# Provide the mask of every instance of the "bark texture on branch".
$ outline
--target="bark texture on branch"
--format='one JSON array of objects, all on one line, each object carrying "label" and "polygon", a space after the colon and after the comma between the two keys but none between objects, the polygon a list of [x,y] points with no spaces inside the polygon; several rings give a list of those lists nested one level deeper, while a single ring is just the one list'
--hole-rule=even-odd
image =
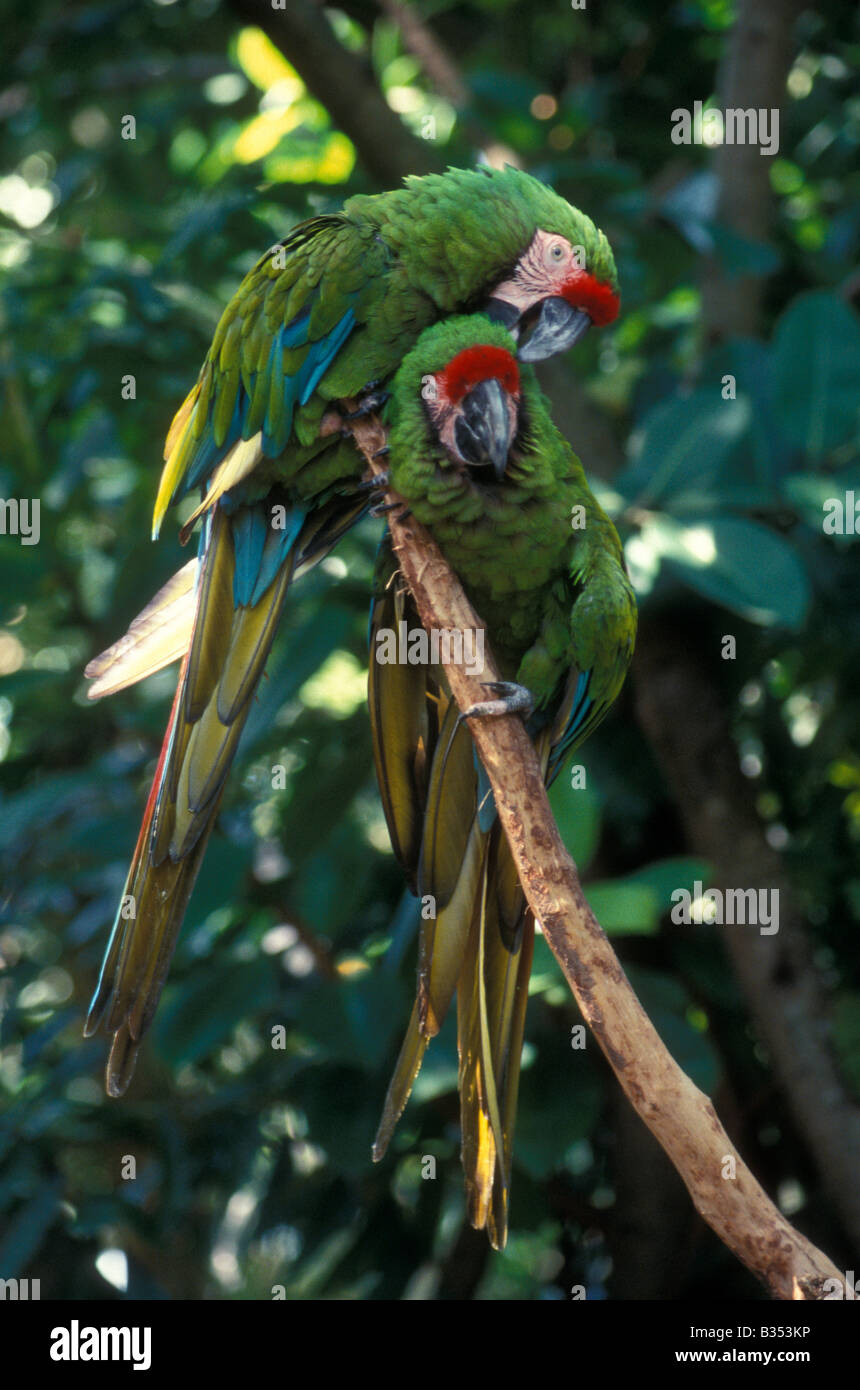
[{"label": "bark texture on branch", "polygon": [[[781,111],[794,49],[793,26],[801,7],[800,0],[739,0],[735,25],[727,43],[718,83],[720,109]],[[769,232],[772,202],[770,176],[774,156],[765,156],[756,144],[723,144],[714,152],[713,167],[719,182],[717,222],[753,242],[766,241]],[[707,261],[703,290],[704,325],[708,342],[729,335],[751,335],[757,331],[763,286],[762,276],[728,275],[714,257]]]},{"label": "bark texture on branch", "polygon": [[[535,750],[519,717],[470,720],[471,733],[493,789],[498,814],[508,839],[526,897],[591,1029],[631,1103],[668,1154],[682,1178],[698,1211],[727,1246],[781,1299],[822,1298],[824,1280],[840,1278],[835,1266],[785,1220],[735,1151],[708,1098],[695,1087],[670,1056],[633,991],[603,931],[584,898],[577,872],[556,828]],[[475,629],[483,626],[430,534],[412,518],[402,523],[389,516],[395,552],[425,628]],[[486,697],[484,685],[459,665],[444,664],[454,698],[462,710]],[[374,474],[383,470],[372,458],[385,442],[385,433],[376,421],[354,423],[352,431]],[[484,679],[499,678],[487,643]],[[725,1177],[727,1161],[734,1169],[734,1177]]]}]

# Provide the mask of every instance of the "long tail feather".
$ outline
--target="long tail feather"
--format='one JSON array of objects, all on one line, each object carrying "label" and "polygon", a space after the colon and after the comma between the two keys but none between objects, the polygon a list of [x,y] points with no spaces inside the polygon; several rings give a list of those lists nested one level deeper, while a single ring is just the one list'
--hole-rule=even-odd
[{"label": "long tail feather", "polygon": [[418,1005],[416,1001],[386,1096],[382,1115],[372,1149],[373,1161],[380,1161],[384,1156],[396,1125],[402,1114],[421,1066],[429,1039],[419,1028]]},{"label": "long tail feather", "polygon": [[471,1221],[499,1248],[505,1245],[513,1134],[534,925],[526,906],[509,846],[492,809],[482,815],[478,806],[480,786],[472,740],[439,670],[376,661],[376,633],[405,622],[408,633],[420,624],[410,597],[397,582],[397,562],[383,544],[377,572],[376,597],[372,611],[369,692],[375,759],[383,804],[395,852],[422,901],[419,947],[417,998],[387,1094],[373,1149],[374,1160],[382,1158],[407,1102],[429,1041],[441,1027],[456,991],[460,1061],[462,1152]]},{"label": "long tail feather", "polygon": [[84,674],[94,682],[87,691],[88,699],[95,700],[124,689],[185,655],[191,641],[196,603],[194,583],[199,563],[195,558],[174,574],[132,622],[126,634],[88,664]]},{"label": "long tail feather", "polygon": [[506,1243],[513,1140],[516,1116],[525,1022],[534,945],[534,919],[530,911],[525,912],[522,930],[522,939],[518,953],[513,1003],[507,1027],[507,1042],[500,1047],[499,1068],[503,1142],[502,1163],[502,1181],[496,1183],[493,1194],[492,1210],[488,1226],[490,1239],[495,1248],[502,1249]]},{"label": "long tail feather", "polygon": [[268,655],[291,576],[292,560],[289,556],[257,603],[234,605],[235,558],[230,517],[218,509],[212,515],[199,579],[192,641],[182,664],[175,700],[127,882],[85,1028],[88,1037],[101,1026],[115,1035],[105,1077],[109,1095],[122,1095],[131,1079],[139,1046],[152,1021],[167,973],[181,924],[219,806],[229,768]]},{"label": "long tail feather", "polygon": [[504,860],[510,852],[498,822],[490,833],[462,976],[458,984],[458,1044],[460,1052],[460,1077],[462,1153],[471,1223],[479,1229],[486,1228],[492,1244],[498,1249],[505,1246],[512,1149],[523,1035],[533,943],[533,919],[526,909],[518,883],[519,909],[515,930],[504,927]]}]

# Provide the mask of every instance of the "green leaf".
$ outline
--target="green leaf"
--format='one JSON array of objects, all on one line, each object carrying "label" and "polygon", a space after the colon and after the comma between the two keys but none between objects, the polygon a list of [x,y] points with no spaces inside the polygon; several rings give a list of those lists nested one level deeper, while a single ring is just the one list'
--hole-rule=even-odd
[{"label": "green leaf", "polygon": [[4,1279],[19,1277],[41,1245],[44,1238],[60,1212],[62,1182],[58,1177],[39,1185],[35,1193],[20,1209],[8,1225],[0,1246],[0,1269]]},{"label": "green leaf", "polygon": [[670,910],[672,892],[680,888],[691,889],[696,880],[707,881],[709,867],[702,861],[683,856],[658,861],[623,879],[587,885],[585,891],[587,899],[604,930],[609,934],[653,933],[658,928],[661,917]]},{"label": "green leaf", "polygon": [[577,764],[571,762],[564,767],[549,790],[548,795],[553,814],[562,840],[581,873],[587,867],[596,849],[600,830],[600,812],[598,798],[595,791],[587,785],[580,788],[571,787],[571,768]]},{"label": "green leaf", "polygon": [[856,497],[860,496],[860,471],[855,468],[848,468],[838,473],[796,473],[788,476],[781,482],[780,492],[803,519],[820,532],[826,515],[825,504],[834,497],[844,501],[847,491],[853,491]]},{"label": "green leaf", "polygon": [[218,831],[213,837],[209,852],[211,857],[204,861],[202,871],[195,885],[185,920],[189,929],[205,921],[212,912],[236,902],[240,895],[243,881],[249,874],[251,866],[251,857],[248,845],[233,843]]},{"label": "green leaf", "polygon": [[804,566],[789,542],[760,523],[742,517],[718,516],[682,524],[663,514],[648,520],[636,541],[646,549],[631,551],[631,559],[636,567],[649,557],[663,562],[680,580],[694,590],[748,620],[763,626],[781,625],[795,630],[804,623],[811,598],[810,584]]},{"label": "green leaf", "polygon": [[662,913],[668,912],[672,906],[671,894],[678,889],[692,890],[694,883],[698,881],[708,882],[711,873],[710,866],[704,861],[693,857],[679,856],[657,861],[638,870],[628,881],[649,886],[656,896]]},{"label": "green leaf", "polygon": [[250,961],[224,959],[217,966],[212,964],[192,978],[170,988],[162,1005],[153,1030],[158,1051],[173,1066],[200,1060],[228,1038],[237,1024],[247,1017],[258,1017],[275,1001],[275,966],[269,958],[258,958]]},{"label": "green leaf", "polygon": [[0,849],[8,848],[24,837],[35,823],[49,824],[62,814],[75,809],[77,802],[93,789],[91,775],[87,772],[61,773],[46,777],[19,793],[0,800]]},{"label": "green leaf", "polygon": [[457,1093],[459,1075],[456,1009],[451,1008],[440,1032],[432,1041],[432,1046],[428,1047],[419,1073],[413,1086],[412,1097],[415,1103],[420,1105],[431,1101],[442,1095]]},{"label": "green leaf", "polygon": [[[296,1026],[328,1060],[370,1070],[381,1067],[389,1048],[391,1023],[396,1020],[405,1003],[403,991],[384,971],[372,970],[353,977],[325,981],[311,986],[304,992],[296,1018]],[[385,1019],[387,1026],[379,1025]]]},{"label": "green leaf", "polygon": [[772,395],[783,429],[793,444],[815,459],[855,435],[860,424],[860,321],[840,296],[825,292],[814,292],[796,298],[782,315],[775,329],[772,363]]},{"label": "green leaf", "polygon": [[749,433],[752,415],[750,401],[741,395],[735,400],[723,400],[720,386],[716,383],[685,398],[674,399],[656,406],[646,417],[641,448],[634,464],[619,475],[617,486],[622,493],[642,507],[653,507],[660,502],[665,509],[676,510],[680,505],[701,507],[719,499],[728,481],[727,471],[730,457]]},{"label": "green leaf", "polygon": [[597,1050],[590,1036],[585,1050],[572,1049],[562,1033],[553,1040],[561,1055],[549,1055],[549,1047],[544,1043],[534,1065],[524,1068],[521,1081],[514,1145],[514,1165],[525,1169],[533,1178],[542,1179],[561,1168],[569,1147],[592,1135],[604,1103],[604,1093],[600,1075],[591,1053]]},{"label": "green leaf", "polygon": [[652,888],[646,884],[629,880],[589,885],[585,890],[586,897],[603,929],[609,934],[620,933],[653,933],[658,925],[660,914],[660,905],[656,894]]},{"label": "green leaf", "polygon": [[780,257],[773,247],[764,242],[741,236],[728,228],[717,223],[711,223],[709,228],[718,257],[730,277],[741,275],[756,275],[760,276],[772,274],[780,266]]},{"label": "green leaf", "polygon": [[[706,356],[702,370],[702,380],[719,383],[721,391],[727,374],[733,376],[737,391],[751,402],[752,414],[749,449],[744,451],[744,467],[739,473],[739,482],[752,483],[768,495],[762,505],[766,507],[778,505],[773,489],[775,480],[791,469],[797,459],[780,427],[780,419],[771,399],[770,346],[754,339],[730,337],[717,343]],[[753,462],[753,470],[749,469],[747,459]]]}]

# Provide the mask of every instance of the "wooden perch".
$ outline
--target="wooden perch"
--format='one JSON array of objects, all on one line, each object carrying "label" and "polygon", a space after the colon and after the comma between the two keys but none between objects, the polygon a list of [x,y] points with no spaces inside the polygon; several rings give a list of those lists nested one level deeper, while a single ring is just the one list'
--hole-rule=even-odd
[{"label": "wooden perch", "polygon": [[[698,1212],[721,1239],[778,1299],[819,1299],[825,1295],[824,1280],[842,1278],[832,1262],[786,1221],[736,1152],[708,1097],[698,1090],[672,1058],[640,1004],[603,931],[584,898],[576,869],[557,831],[534,749],[519,716],[472,719],[468,725],[493,789],[498,814],[509,841],[524,892],[588,1024],[632,1105],[663,1147],[685,1183]],[[394,549],[425,629],[475,629],[484,627],[428,531],[412,518],[399,522],[396,511],[388,514]],[[462,710],[488,697],[482,683],[457,664],[444,663],[453,696]],[[383,472],[383,465],[372,458],[387,440],[382,426],[372,418],[353,422],[352,432],[373,473]],[[500,678],[489,645],[485,644],[484,681]]]}]

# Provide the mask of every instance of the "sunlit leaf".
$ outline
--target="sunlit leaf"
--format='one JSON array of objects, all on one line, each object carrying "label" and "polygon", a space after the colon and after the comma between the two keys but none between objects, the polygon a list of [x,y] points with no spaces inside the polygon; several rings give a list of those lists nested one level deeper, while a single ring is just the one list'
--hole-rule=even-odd
[{"label": "sunlit leaf", "polygon": [[811,598],[810,584],[804,566],[789,541],[757,522],[740,517],[718,516],[682,524],[665,515],[653,515],[643,526],[637,541],[690,588],[751,621],[766,626],[777,624],[792,628],[803,625]]}]

